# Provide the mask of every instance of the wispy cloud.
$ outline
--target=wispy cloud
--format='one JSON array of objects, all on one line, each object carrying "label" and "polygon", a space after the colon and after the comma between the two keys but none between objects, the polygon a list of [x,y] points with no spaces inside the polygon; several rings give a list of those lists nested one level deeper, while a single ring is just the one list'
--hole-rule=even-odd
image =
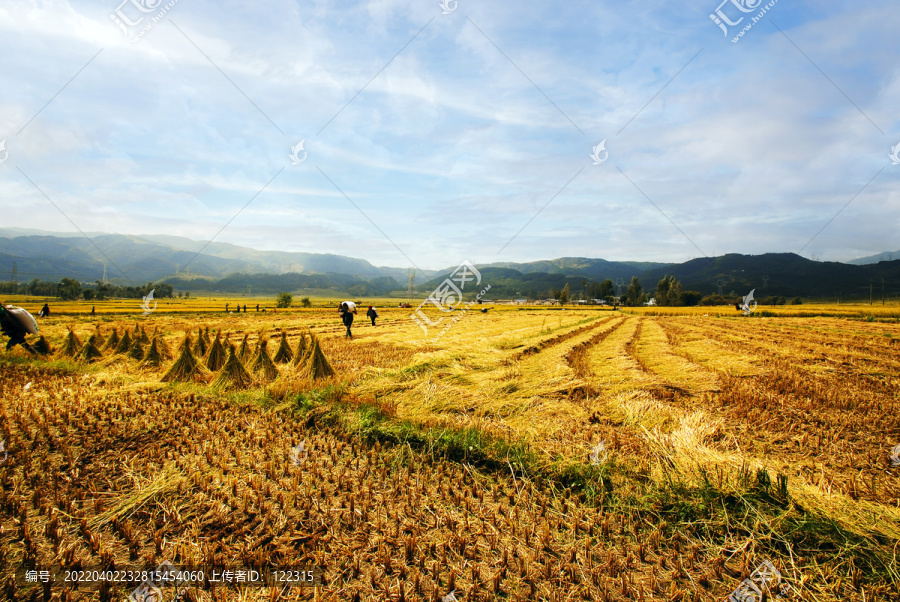
[{"label": "wispy cloud", "polygon": [[[659,0],[624,5],[577,0],[563,5],[537,2],[477,3],[461,0],[456,11],[442,16],[439,4],[404,0],[268,2],[265,10],[237,3],[181,2],[136,44],[126,39],[108,18],[117,2],[11,0],[0,7],[0,90],[0,135],[10,155],[0,168],[0,207],[9,226],[71,230],[61,212],[77,215],[81,230],[176,234],[206,241],[223,226],[217,240],[271,249],[337,253],[364,257],[380,265],[445,267],[460,257],[487,262],[526,223],[501,256],[507,262],[572,255],[668,261],[686,260],[701,253],[796,251],[833,218],[803,251],[825,259],[847,259],[895,247],[900,205],[897,169],[886,156],[900,140],[897,13],[889,2],[781,3],[760,23],[733,45],[708,18],[716,3],[684,9]],[[606,138],[610,160],[598,170],[587,169],[592,146]],[[289,149],[304,138],[307,161],[290,166]],[[360,208],[355,210],[319,173],[327,173]],[[59,207],[57,212],[20,174],[26,172]],[[626,173],[669,219],[661,215],[616,169]],[[259,189],[280,168],[286,168],[264,191]]]}]

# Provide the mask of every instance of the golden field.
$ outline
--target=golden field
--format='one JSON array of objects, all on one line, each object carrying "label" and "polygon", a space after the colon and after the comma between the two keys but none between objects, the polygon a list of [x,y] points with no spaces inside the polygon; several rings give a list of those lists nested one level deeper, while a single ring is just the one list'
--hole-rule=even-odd
[{"label": "golden field", "polygon": [[[795,600],[897,600],[900,574],[893,551],[900,537],[900,476],[889,455],[900,442],[900,309],[896,306],[813,305],[764,307],[748,318],[730,307],[610,309],[497,306],[482,314],[476,305],[438,339],[411,322],[408,309],[378,307],[381,315],[374,328],[359,309],[352,341],[344,339],[334,300],[315,299],[313,308],[256,313],[251,298],[160,300],[156,311],[144,317],[136,300],[92,303],[50,303],[52,315],[38,322],[54,353],[35,360],[19,349],[0,355],[0,427],[8,457],[0,466],[0,587],[8,599],[125,599],[135,585],[76,590],[23,583],[25,567],[159,565],[305,566],[321,570],[321,585],[307,588],[188,588],[182,600],[444,600],[452,591],[457,600],[723,600],[766,559],[779,568]],[[241,386],[218,386],[208,350],[196,347],[200,329],[239,351],[251,380]],[[316,378],[300,362],[278,361],[267,376],[258,343],[274,358],[283,338],[292,350],[313,331],[335,374]],[[187,334],[198,371],[188,382],[163,382]],[[94,334],[100,356],[86,359],[64,355],[69,327],[83,345]],[[106,341],[112,333],[146,333],[145,342],[117,352]],[[248,303],[248,314],[225,314],[224,303]],[[44,301],[5,298],[36,313]],[[302,462],[291,451],[304,442]],[[152,345],[162,360],[147,359]]]}]

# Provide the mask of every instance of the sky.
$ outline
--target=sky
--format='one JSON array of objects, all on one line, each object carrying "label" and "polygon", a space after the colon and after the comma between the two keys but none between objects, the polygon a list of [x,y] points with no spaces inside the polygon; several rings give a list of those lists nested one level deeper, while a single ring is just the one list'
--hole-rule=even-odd
[{"label": "sky", "polygon": [[366,259],[375,265],[439,269],[463,263],[523,262],[569,256],[673,263],[728,253],[795,252],[812,259],[840,261],[900,248],[900,12],[893,1],[702,0],[689,3],[655,1],[337,0],[243,2],[195,0],[4,0],[0,10],[0,226],[47,230],[172,235],[272,250],[333,253]]}]

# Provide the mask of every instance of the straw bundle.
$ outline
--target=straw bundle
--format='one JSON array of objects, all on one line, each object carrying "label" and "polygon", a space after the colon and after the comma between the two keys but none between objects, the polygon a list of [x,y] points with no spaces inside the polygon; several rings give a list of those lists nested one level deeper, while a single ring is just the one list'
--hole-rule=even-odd
[{"label": "straw bundle", "polygon": [[41,335],[39,340],[34,346],[35,349],[39,354],[44,355],[51,354],[52,350],[49,344],[44,335]]},{"label": "straw bundle", "polygon": [[221,330],[216,335],[214,340],[207,353],[205,360],[206,367],[211,371],[217,371],[226,363],[226,353],[220,338]]},{"label": "straw bundle", "polygon": [[272,359],[267,352],[267,341],[263,339],[260,342],[259,349],[254,359],[252,370],[261,376],[262,380],[272,380],[278,376],[279,372]]},{"label": "straw bundle", "polygon": [[91,362],[99,358],[103,355],[98,346],[100,342],[100,339],[96,333],[91,335],[91,336],[82,348],[77,357],[82,361]]},{"label": "straw bundle", "polygon": [[116,329],[114,327],[112,331],[107,339],[103,347],[103,350],[115,350],[119,342],[119,336]]},{"label": "straw bundle", "polygon": [[314,380],[331,376],[335,373],[333,368],[321,349],[318,338],[314,337],[310,347],[309,356],[304,369],[309,379]]},{"label": "straw bundle", "polygon": [[138,334],[138,338],[142,347],[148,345],[150,342],[150,338],[142,327],[141,327]]},{"label": "straw bundle", "polygon": [[205,356],[209,346],[204,341],[203,334],[201,329],[198,335],[198,337],[193,349],[193,353],[196,357],[201,358]]},{"label": "straw bundle", "polygon": [[282,330],[281,334],[281,338],[279,347],[273,359],[275,362],[282,363],[289,363],[293,358],[293,353],[287,341],[286,333]]},{"label": "straw bundle", "polygon": [[170,349],[163,336],[159,333],[159,329],[157,326],[154,331],[154,335],[153,338],[157,339],[157,345],[162,358],[166,360],[171,360],[173,357],[172,351]]},{"label": "straw bundle", "polygon": [[235,348],[229,345],[228,356],[225,363],[210,385],[215,387],[232,388],[245,388],[249,386],[253,383],[253,379],[236,356]]},{"label": "straw bundle", "polygon": [[124,354],[128,352],[131,347],[133,342],[131,337],[129,333],[126,329],[121,337],[118,342],[114,350],[114,353],[119,354]]},{"label": "straw bundle", "polygon": [[143,359],[140,365],[142,367],[159,367],[163,361],[163,357],[159,347],[158,337],[154,336],[151,341],[147,346]]},{"label": "straw bundle", "polygon": [[251,352],[249,348],[248,341],[248,335],[249,334],[245,333],[242,340],[239,350],[237,354],[239,358],[242,362],[247,362],[252,357]]},{"label": "straw bundle", "polygon": [[307,338],[305,333],[301,333],[295,350],[292,362],[294,366],[302,366],[307,354],[309,347],[307,343]]},{"label": "straw bundle", "polygon": [[59,354],[66,357],[75,357],[80,351],[82,347],[82,343],[74,333],[70,326],[69,331],[62,348],[60,349]]},{"label": "straw bundle", "polygon": [[[140,334],[137,334],[134,338],[130,347],[127,353],[128,356],[139,361],[142,361],[144,356],[144,344],[142,343]],[[140,333],[142,334],[146,335],[146,333]]]},{"label": "straw bundle", "polygon": [[162,382],[179,381],[203,381],[203,367],[191,351],[191,343],[189,334],[186,333],[179,350],[179,355],[173,364],[161,379]]}]

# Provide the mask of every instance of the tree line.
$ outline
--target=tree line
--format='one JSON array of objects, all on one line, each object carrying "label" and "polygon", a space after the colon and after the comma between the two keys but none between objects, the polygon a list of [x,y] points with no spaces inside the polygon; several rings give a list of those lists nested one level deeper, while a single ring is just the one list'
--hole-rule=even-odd
[{"label": "tree line", "polygon": [[15,294],[48,297],[55,297],[61,300],[104,300],[110,298],[142,298],[146,296],[153,290],[155,298],[172,298],[174,291],[172,285],[165,283],[148,283],[144,285],[134,286],[120,286],[102,282],[98,280],[93,284],[84,284],[75,279],[66,277],[58,281],[45,281],[37,278],[25,283],[4,282],[0,284],[0,292],[7,294]]},{"label": "tree line", "polygon": [[[636,276],[632,278],[623,297],[614,296],[614,283],[609,279],[599,282],[581,281],[582,289],[580,298],[586,300],[601,299],[611,305],[639,306],[651,301],[658,306],[706,306],[740,304],[743,300],[743,296],[711,294],[704,297],[699,291],[683,290],[682,283],[673,276],[665,275],[658,282],[655,289],[645,290]],[[571,284],[567,282],[562,289],[550,288],[550,297],[564,304],[574,301],[578,293],[573,294]],[[799,296],[789,300],[782,296],[756,298],[759,305],[768,305],[801,304]]]}]

